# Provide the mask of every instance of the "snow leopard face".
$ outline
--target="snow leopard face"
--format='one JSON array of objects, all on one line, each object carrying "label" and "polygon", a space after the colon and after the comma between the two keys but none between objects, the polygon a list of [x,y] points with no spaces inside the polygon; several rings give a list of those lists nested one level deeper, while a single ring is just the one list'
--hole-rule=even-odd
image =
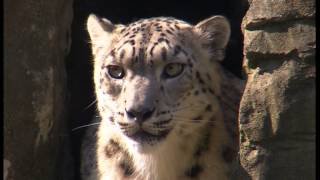
[{"label": "snow leopard face", "polygon": [[127,25],[114,25],[107,20],[91,15],[88,21],[88,30],[91,38],[95,64],[94,73],[95,86],[99,111],[102,118],[102,123],[107,123],[114,128],[119,135],[126,139],[128,143],[137,144],[144,146],[154,147],[163,141],[190,135],[198,128],[206,125],[214,126],[215,120],[215,114],[219,105],[218,98],[220,94],[220,81],[219,76],[220,70],[219,61],[223,59],[223,52],[230,36],[230,28],[226,19],[221,16],[214,16],[203,21],[194,26],[185,22],[172,18],[161,17],[141,20]]}]

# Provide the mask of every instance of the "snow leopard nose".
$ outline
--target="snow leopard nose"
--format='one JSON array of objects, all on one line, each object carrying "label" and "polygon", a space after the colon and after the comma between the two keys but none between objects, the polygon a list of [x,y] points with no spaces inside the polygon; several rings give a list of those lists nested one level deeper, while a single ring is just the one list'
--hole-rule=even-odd
[{"label": "snow leopard nose", "polygon": [[145,109],[140,109],[138,110],[134,109],[130,108],[132,109],[125,109],[127,116],[130,120],[137,121],[135,122],[141,123],[145,121],[150,118],[155,110],[155,108],[151,109],[152,110],[148,109],[144,108]]}]

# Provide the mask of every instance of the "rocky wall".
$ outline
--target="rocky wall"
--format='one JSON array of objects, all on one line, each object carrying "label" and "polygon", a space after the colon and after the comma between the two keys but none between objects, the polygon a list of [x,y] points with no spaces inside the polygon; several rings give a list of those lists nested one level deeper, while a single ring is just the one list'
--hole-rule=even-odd
[{"label": "rocky wall", "polygon": [[51,1],[27,0],[23,1],[15,0],[4,0],[4,7],[4,117],[4,180],[47,180],[70,179],[72,175],[72,166],[68,146],[68,136],[66,128],[67,122],[67,106],[66,74],[64,61],[68,53],[71,40],[70,33],[73,13],[72,6],[73,1],[55,0]]},{"label": "rocky wall", "polygon": [[247,82],[240,106],[239,114],[240,136],[240,160],[241,166],[248,177],[242,179],[267,180],[287,180],[315,179],[315,80],[316,76],[315,59],[316,38],[315,17],[315,0],[249,0],[249,8],[242,22],[242,29],[244,36],[244,66],[247,76]]}]

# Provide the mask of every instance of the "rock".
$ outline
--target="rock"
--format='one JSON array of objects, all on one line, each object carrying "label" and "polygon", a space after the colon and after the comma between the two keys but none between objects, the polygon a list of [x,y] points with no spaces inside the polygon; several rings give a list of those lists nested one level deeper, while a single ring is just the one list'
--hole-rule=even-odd
[{"label": "rock", "polygon": [[248,11],[242,23],[242,28],[244,35],[244,65],[247,75],[247,84],[240,105],[239,115],[240,133],[240,168],[250,177],[246,179],[315,179],[315,70],[315,22],[314,18],[315,10],[315,1],[285,0],[287,1],[252,0]]},{"label": "rock", "polygon": [[259,53],[264,54],[271,54],[288,55],[291,53],[295,54],[299,57],[304,59],[315,54],[315,36],[316,38],[315,30],[314,21],[310,20],[298,20],[293,22],[283,23],[276,26],[267,26],[262,30],[246,31],[244,43],[245,45],[244,53],[248,56]]},{"label": "rock", "polygon": [[274,24],[291,21],[292,20],[314,18],[316,10],[315,9],[315,0],[251,0],[249,9],[246,15],[243,20],[243,26],[247,29],[258,28],[264,25],[269,27],[269,24]]},{"label": "rock", "polygon": [[[5,179],[45,179],[49,180],[64,179],[68,179],[66,175],[64,178],[58,177],[62,173],[61,164],[67,164],[71,162],[70,157],[62,160],[64,151],[70,152],[68,148],[68,138],[66,128],[67,124],[66,103],[67,92],[66,87],[66,74],[64,61],[68,53],[71,40],[70,35],[72,16],[72,1],[65,1],[61,0],[53,1],[41,1],[31,0],[25,1],[5,0],[4,5],[4,71],[4,102],[5,106],[4,121],[4,163],[6,165]],[[70,172],[71,168],[63,170]]]}]

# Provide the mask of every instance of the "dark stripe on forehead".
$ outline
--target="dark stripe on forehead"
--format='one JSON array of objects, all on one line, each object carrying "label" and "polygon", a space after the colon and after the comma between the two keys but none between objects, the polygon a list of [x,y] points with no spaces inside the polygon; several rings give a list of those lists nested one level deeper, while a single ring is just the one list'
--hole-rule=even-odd
[{"label": "dark stripe on forehead", "polygon": [[132,57],[136,56],[135,55],[135,47],[132,47]]},{"label": "dark stripe on forehead", "polygon": [[138,59],[141,61],[145,60],[144,59],[144,49],[143,48],[139,48],[139,50]]},{"label": "dark stripe on forehead", "polygon": [[162,60],[166,61],[167,59],[167,52],[166,48],[162,47],[161,52],[161,56]]},{"label": "dark stripe on forehead", "polygon": [[129,43],[130,43],[130,45],[134,46],[135,44],[135,40],[131,39],[129,40],[127,40],[120,45],[117,49],[117,51],[118,51],[125,45]]},{"label": "dark stripe on forehead", "polygon": [[173,32],[171,30],[167,29],[166,28],[166,32],[170,34],[171,35],[173,35]]},{"label": "dark stripe on forehead", "polygon": [[147,25],[144,23],[142,25],[141,23],[141,28],[143,28]]},{"label": "dark stripe on forehead", "polygon": [[126,34],[122,37],[127,37],[130,33],[131,32],[126,32]]},{"label": "dark stripe on forehead", "polygon": [[122,61],[124,57],[126,52],[125,51],[123,48],[120,53],[120,60]]},{"label": "dark stripe on forehead", "polygon": [[127,28],[122,28],[120,32],[122,34],[126,29]]},{"label": "dark stripe on forehead", "polygon": [[174,24],[174,27],[179,30],[180,30],[180,27],[176,24]]},{"label": "dark stripe on forehead", "polygon": [[133,35],[129,36],[129,38],[133,38],[137,35],[135,34],[131,34]]},{"label": "dark stripe on forehead", "polygon": [[153,55],[153,51],[156,45],[157,47],[158,43],[156,42],[155,42],[150,51],[151,58]]},{"label": "dark stripe on forehead", "polygon": [[181,51],[181,46],[177,45],[174,47],[173,57],[174,56],[178,55]]}]

